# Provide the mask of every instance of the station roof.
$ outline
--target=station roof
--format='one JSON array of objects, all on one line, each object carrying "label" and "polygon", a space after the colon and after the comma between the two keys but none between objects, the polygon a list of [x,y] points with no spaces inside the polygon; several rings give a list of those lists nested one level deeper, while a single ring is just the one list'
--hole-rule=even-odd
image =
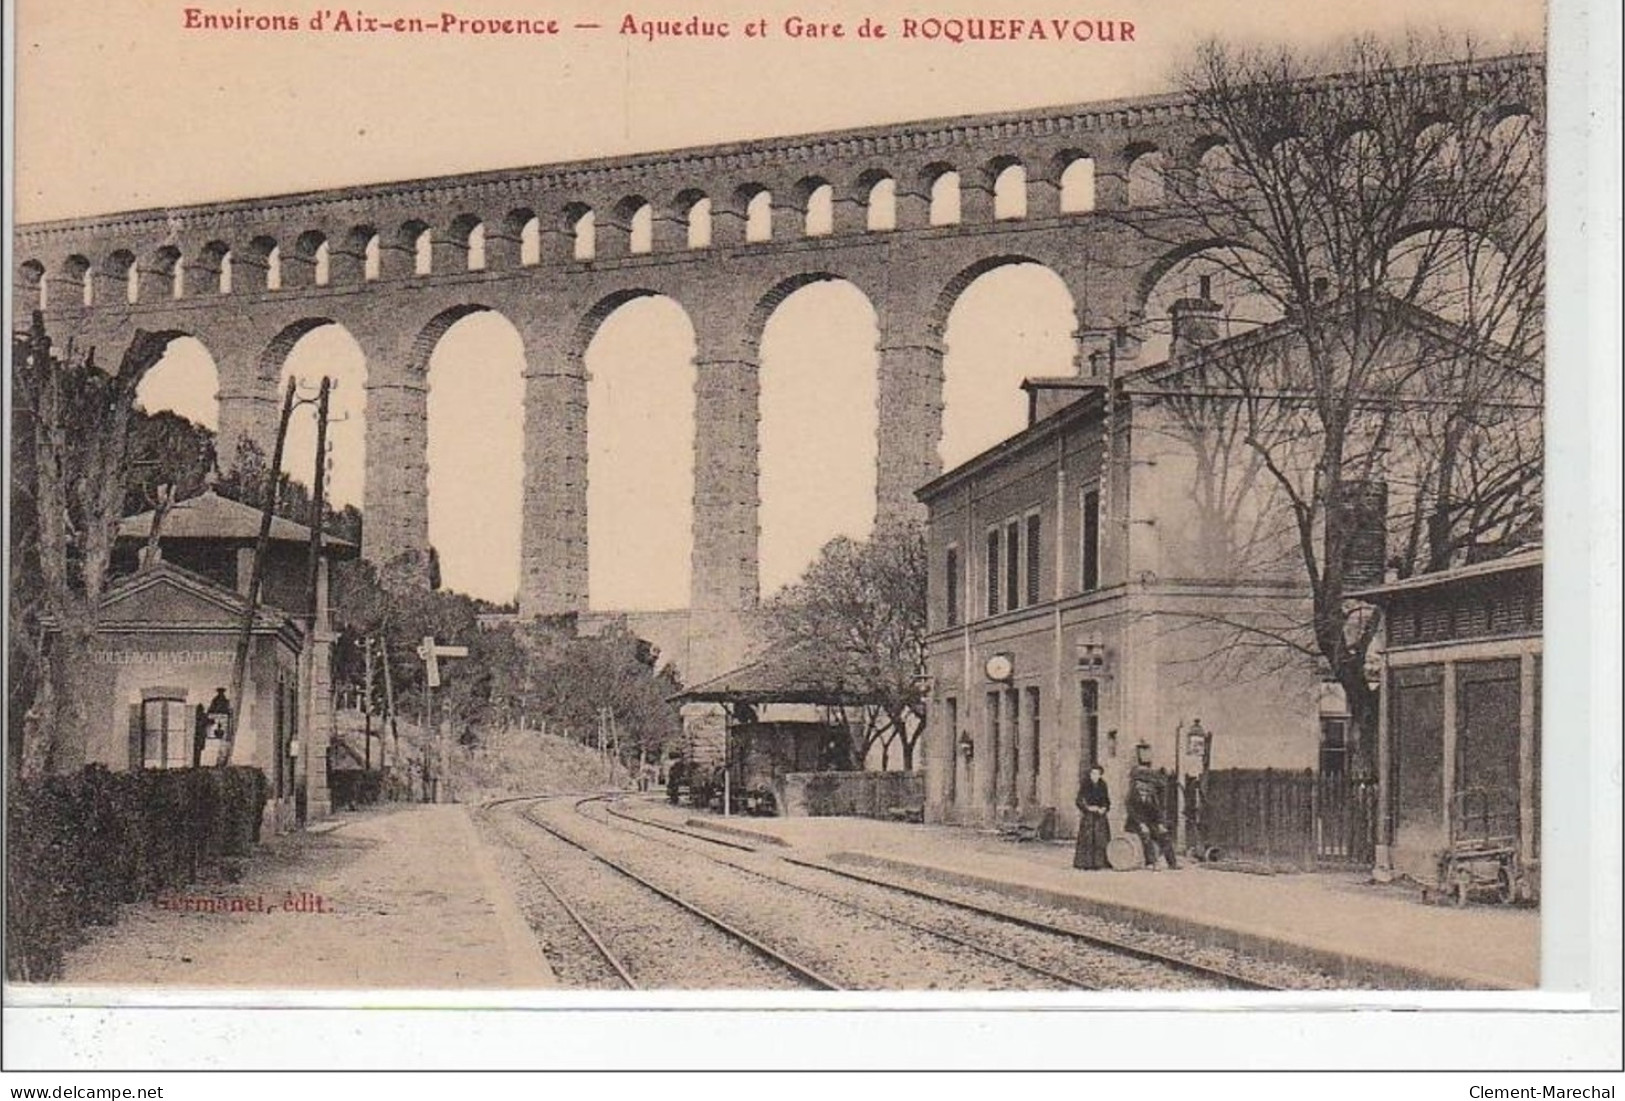
[{"label": "station roof", "polygon": [[[1292,319],[1284,318],[1195,347],[1181,356],[1144,364],[1125,365],[1112,381],[1081,376],[1030,377],[1021,384],[1031,401],[1039,390],[1073,390],[1078,396],[1017,432],[917,488],[914,496],[927,505],[966,480],[995,468],[1020,451],[1045,443],[1055,434],[1088,417],[1104,415],[1106,389],[1122,395],[1159,396],[1171,393],[1201,394],[1201,389],[1182,390],[1182,376],[1227,357],[1249,355],[1264,347],[1293,338],[1301,329]],[[1505,348],[1474,339],[1466,328],[1390,294],[1369,291],[1327,305],[1327,318],[1353,316],[1361,306],[1370,311],[1386,311],[1391,320],[1428,338],[1493,361],[1536,382],[1529,365]]]},{"label": "station roof", "polygon": [[775,704],[860,705],[878,702],[873,693],[868,693],[844,680],[840,674],[815,661],[803,647],[790,645],[773,647],[751,662],[671,697],[672,701],[680,703]]},{"label": "station roof", "polygon": [[1419,591],[1478,578],[1492,577],[1524,569],[1540,569],[1543,564],[1543,548],[1537,545],[1496,558],[1453,568],[1415,575],[1408,578],[1348,593],[1347,597],[1375,604],[1383,604],[1394,595]]},{"label": "station roof", "polygon": [[[261,523],[261,509],[226,498],[211,490],[174,504],[164,518],[161,539],[188,539],[251,543],[257,540]],[[308,545],[311,534],[309,527],[284,518],[273,516],[269,539],[275,543],[293,543]],[[153,511],[149,510],[120,520],[118,535],[120,539],[145,539],[152,528]],[[353,543],[323,532],[323,547],[340,557],[351,557],[358,550]]]}]

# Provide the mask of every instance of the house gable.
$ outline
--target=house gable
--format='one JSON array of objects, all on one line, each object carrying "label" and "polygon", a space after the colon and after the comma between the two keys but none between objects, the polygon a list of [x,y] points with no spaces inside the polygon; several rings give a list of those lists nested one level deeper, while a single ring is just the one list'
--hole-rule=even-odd
[{"label": "house gable", "polygon": [[[244,606],[241,596],[208,580],[168,564],[159,564],[121,581],[103,599],[99,632],[103,636],[128,633],[148,633],[156,631],[233,632],[241,629]],[[262,606],[255,615],[254,634],[287,634],[286,642],[297,650],[297,632],[280,611]]]}]

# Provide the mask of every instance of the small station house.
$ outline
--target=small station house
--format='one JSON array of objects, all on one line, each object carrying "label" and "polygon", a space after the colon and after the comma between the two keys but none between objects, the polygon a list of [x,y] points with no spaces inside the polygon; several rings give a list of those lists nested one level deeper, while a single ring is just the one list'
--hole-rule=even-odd
[{"label": "small station house", "polygon": [[141,561],[154,518],[150,512],[128,517],[120,523],[113,564],[115,577],[102,598],[99,635],[79,690],[88,702],[92,726],[86,760],[116,770],[179,768],[217,763],[228,723],[236,728],[231,763],[261,768],[271,785],[265,825],[271,831],[288,830],[330,810],[324,761],[331,724],[328,658],[333,640],[327,601],[329,560],[356,554],[354,545],[324,534],[314,609],[309,606],[309,528],[281,518],[273,518],[259,602],[252,621],[244,700],[229,701],[235,653],[242,628],[261,511],[208,492],[174,505],[161,523],[158,556]]}]

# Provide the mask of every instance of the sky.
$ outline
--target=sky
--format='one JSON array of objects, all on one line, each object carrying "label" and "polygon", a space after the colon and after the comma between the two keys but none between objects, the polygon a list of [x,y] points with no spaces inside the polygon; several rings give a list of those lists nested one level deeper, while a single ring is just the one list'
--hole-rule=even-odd
[{"label": "sky", "polygon": [[[1369,0],[1357,5],[1306,5],[1296,0],[1122,0],[1086,13],[1061,0],[988,0],[973,12],[988,17],[1107,17],[1136,23],[1134,44],[955,43],[899,40],[903,18],[972,14],[971,9],[874,0],[648,2],[622,7],[577,0],[546,6],[476,0],[455,9],[463,16],[557,17],[564,33],[531,38],[186,30],[185,2],[102,0],[94,5],[17,0],[16,218],[22,222],[610,155],[930,117],[1082,102],[1165,90],[1178,59],[1207,35],[1320,47],[1352,32],[1448,28],[1477,34],[1486,53],[1540,42],[1544,8],[1527,0]],[[693,331],[681,309],[666,299],[640,299],[609,317],[588,351],[590,604],[596,608],[675,608],[687,603],[692,489]],[[827,282],[797,291],[772,316],[762,343],[761,570],[764,595],[795,578],[828,537],[867,532],[874,504],[874,310],[852,286]],[[429,522],[447,586],[499,601],[517,588],[521,430],[518,334],[503,317],[480,313],[457,323],[442,339],[430,363]],[[1021,378],[1071,368],[1072,303],[1057,278],[1040,268],[1000,268],[970,286],[948,318],[943,461],[952,466],[1022,427]],[[339,504],[362,502],[365,363],[347,332],[327,326],[295,347],[286,370],[305,378],[336,375],[331,492]],[[215,382],[207,348],[179,340],[140,395],[149,409],[170,408],[212,425]],[[625,15],[647,21],[694,15],[731,25],[729,39],[651,41],[617,32]],[[287,468],[309,481],[315,430],[307,418],[291,431]],[[196,4],[203,12],[295,15],[307,23],[318,4]],[[783,21],[789,15],[846,25],[844,39],[790,40]],[[372,15],[440,17],[441,3],[405,0],[365,9]],[[850,38],[866,14],[893,28],[888,40]],[[765,19],[767,38],[745,38],[745,26]]]}]

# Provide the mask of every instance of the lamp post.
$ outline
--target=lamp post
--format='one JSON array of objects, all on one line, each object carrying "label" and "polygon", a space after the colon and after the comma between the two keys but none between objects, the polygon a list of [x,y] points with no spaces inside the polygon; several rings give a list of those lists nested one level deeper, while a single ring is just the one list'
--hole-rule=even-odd
[{"label": "lamp post", "polygon": [[1200,757],[1202,761],[1202,773],[1206,774],[1211,764],[1212,732],[1205,729],[1199,718],[1194,718],[1189,729],[1185,732],[1186,742],[1186,753],[1192,757]]},{"label": "lamp post", "polygon": [[722,750],[723,784],[723,814],[725,818],[731,817],[731,763],[730,759],[731,741],[731,729],[734,712],[732,707],[725,707],[724,712],[723,745]]},{"label": "lamp post", "polygon": [[[1180,797],[1184,797],[1183,770],[1183,758],[1187,756],[1201,759],[1200,776],[1204,777],[1209,770],[1211,762],[1212,733],[1204,728],[1199,718],[1193,718],[1187,729],[1182,723],[1176,734],[1176,785]],[[1176,811],[1176,846],[1184,852],[1188,844],[1188,819],[1191,803],[1187,800],[1184,814]]]},{"label": "lamp post", "polygon": [[224,687],[217,687],[215,694],[205,713],[209,724],[209,738],[223,739],[229,736],[232,716],[232,709]]}]

